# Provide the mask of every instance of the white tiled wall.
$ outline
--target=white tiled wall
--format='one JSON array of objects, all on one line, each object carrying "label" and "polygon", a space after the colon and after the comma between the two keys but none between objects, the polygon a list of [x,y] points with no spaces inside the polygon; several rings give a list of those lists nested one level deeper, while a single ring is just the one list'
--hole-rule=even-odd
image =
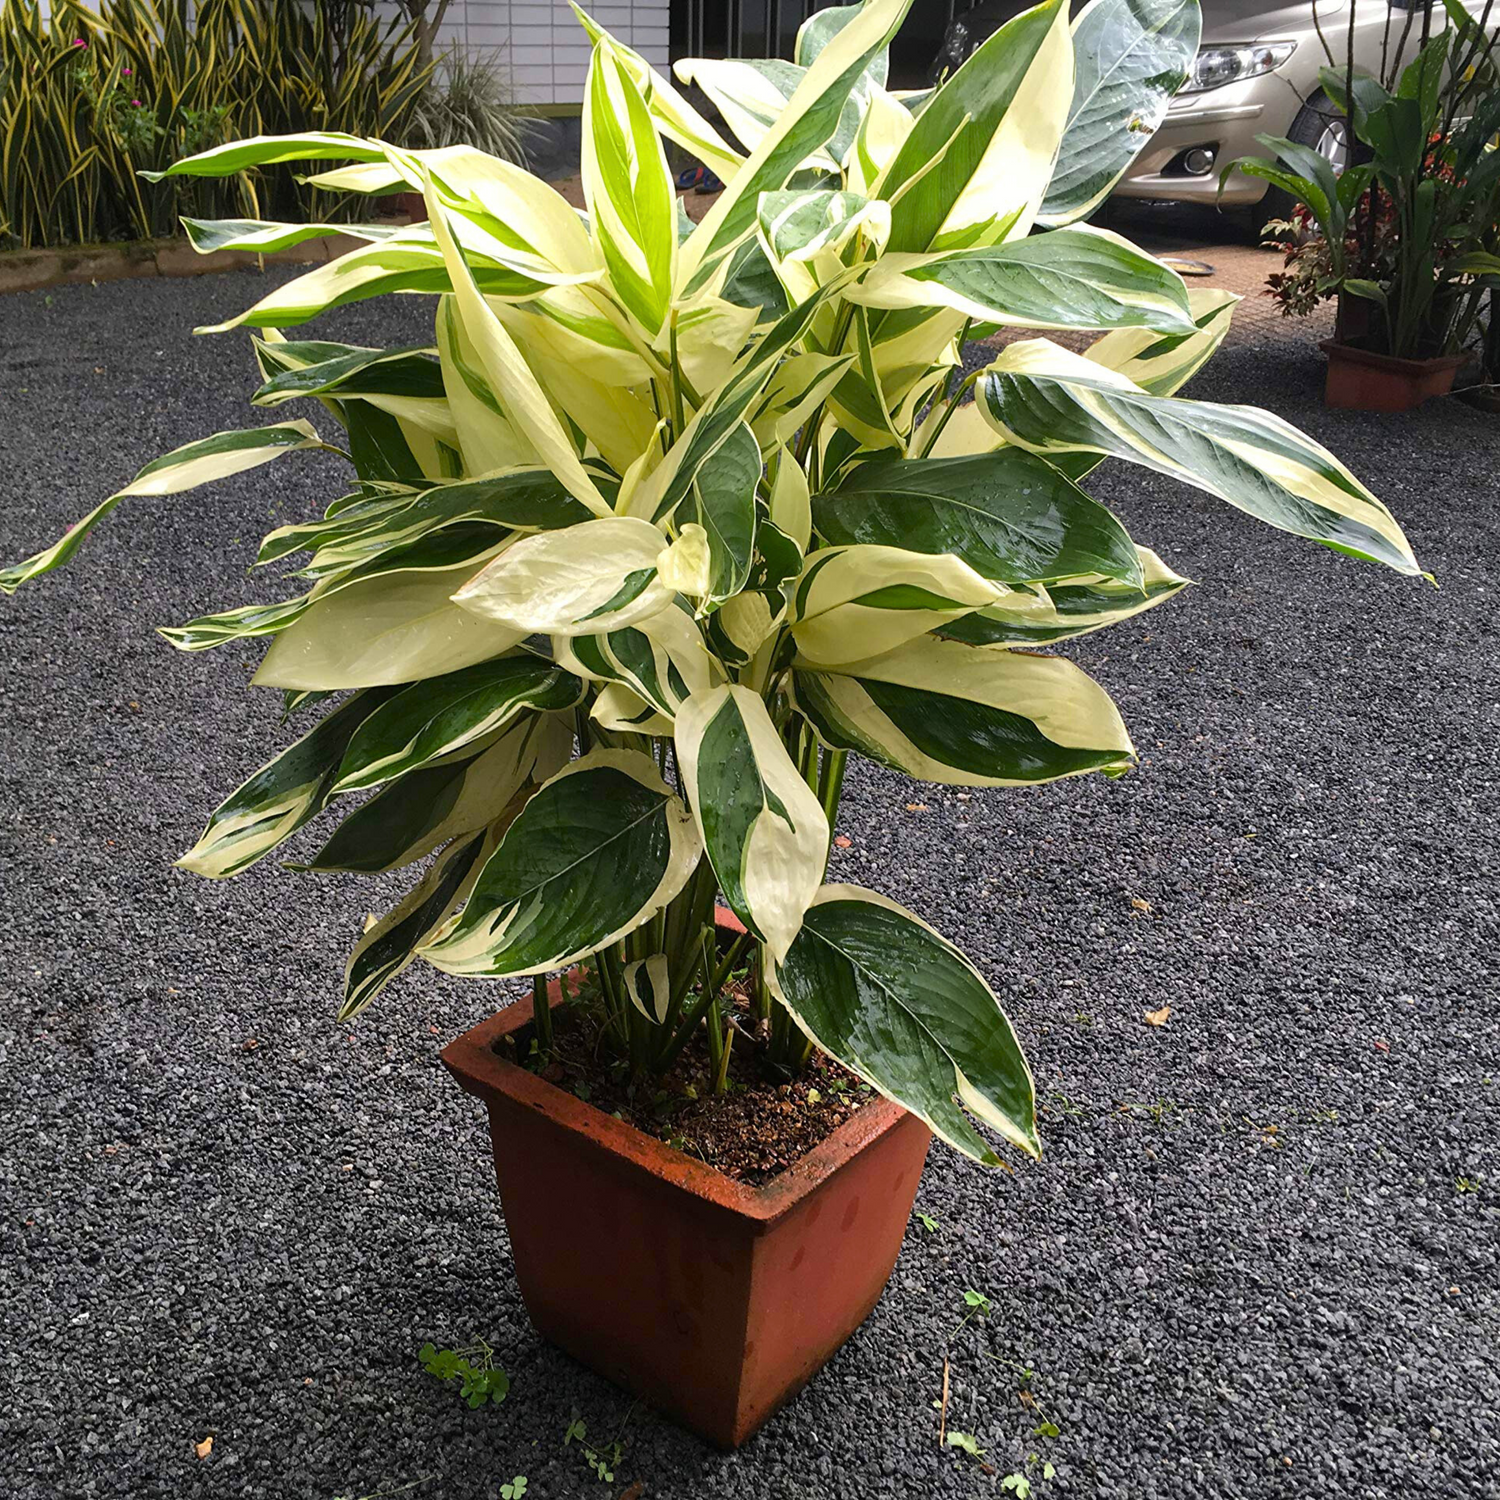
[{"label": "white tiled wall", "polygon": [[[563,0],[454,0],[445,18],[442,39],[493,52],[509,70],[515,103],[536,105],[581,104],[589,54],[587,36]],[[604,27],[662,71],[668,70],[669,0],[612,0],[584,7]]]}]

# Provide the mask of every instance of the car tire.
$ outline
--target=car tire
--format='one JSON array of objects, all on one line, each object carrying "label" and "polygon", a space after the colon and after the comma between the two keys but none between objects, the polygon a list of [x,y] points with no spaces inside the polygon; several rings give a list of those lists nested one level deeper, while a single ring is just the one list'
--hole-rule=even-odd
[{"label": "car tire", "polygon": [[[1336,171],[1340,171],[1347,158],[1347,125],[1324,91],[1318,90],[1302,105],[1287,134],[1289,140],[1312,148],[1334,161]],[[1251,209],[1256,231],[1271,219],[1290,219],[1298,200],[1279,187],[1269,186],[1266,193]]]}]

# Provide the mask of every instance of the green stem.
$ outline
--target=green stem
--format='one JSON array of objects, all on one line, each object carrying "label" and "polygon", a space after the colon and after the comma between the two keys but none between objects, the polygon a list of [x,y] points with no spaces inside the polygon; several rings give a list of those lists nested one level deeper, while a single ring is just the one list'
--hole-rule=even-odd
[{"label": "green stem", "polygon": [[[718,993],[718,986],[714,983],[705,983],[699,997],[688,1007],[676,1032],[660,1055],[656,1066],[659,1072],[664,1073],[670,1068],[692,1035]],[[705,929],[702,935],[702,946],[705,974],[712,963],[714,935],[713,929]]]},{"label": "green stem", "polygon": [[713,1081],[713,1092],[718,1093],[722,1092],[720,1080],[724,1075],[727,1065],[725,1057],[725,1036],[721,1010],[716,992],[710,995],[706,1018],[710,1070]]},{"label": "green stem", "polygon": [[[535,1034],[539,1054],[549,1054],[553,1046],[552,1016],[545,975],[533,975],[533,1005]],[[564,978],[559,978],[560,985],[564,983]]]},{"label": "green stem", "polygon": [[830,750],[825,754],[822,764],[822,781],[820,799],[827,820],[829,831],[830,851],[847,763],[848,752],[844,750]]},{"label": "green stem", "polygon": [[[719,1060],[714,1079],[714,1094],[724,1094],[727,1090],[727,1077],[733,1046],[735,1031],[733,1025],[727,1025],[723,1029]],[[711,1016],[710,1024],[713,1024],[716,1017]]]}]

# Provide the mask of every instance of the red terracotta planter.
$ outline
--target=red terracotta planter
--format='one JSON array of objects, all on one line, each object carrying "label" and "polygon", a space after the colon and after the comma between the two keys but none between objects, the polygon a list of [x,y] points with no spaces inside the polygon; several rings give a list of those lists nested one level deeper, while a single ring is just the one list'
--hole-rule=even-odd
[{"label": "red terracotta planter", "polygon": [[1325,384],[1325,403],[1328,407],[1392,413],[1413,410],[1431,397],[1450,393],[1457,371],[1468,358],[1463,354],[1423,360],[1401,359],[1333,341],[1320,343],[1329,360]]},{"label": "red terracotta planter", "polygon": [[931,1135],[923,1123],[884,1098],[866,1105],[790,1169],[760,1189],[741,1185],[508,1061],[495,1049],[499,1040],[530,1022],[533,1004],[526,998],[478,1025],[445,1048],[442,1058],[461,1086],[488,1107],[496,1173],[519,1286],[533,1324],[545,1338],[721,1448],[736,1448],[801,1388],[859,1326],[882,1295],[904,1235]]}]

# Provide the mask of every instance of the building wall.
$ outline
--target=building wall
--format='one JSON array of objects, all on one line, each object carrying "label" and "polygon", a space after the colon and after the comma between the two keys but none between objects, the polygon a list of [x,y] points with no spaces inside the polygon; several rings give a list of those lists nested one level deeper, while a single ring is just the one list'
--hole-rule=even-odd
[{"label": "building wall", "polygon": [[[491,54],[509,73],[516,104],[561,110],[581,106],[589,53],[587,37],[565,0],[452,0],[440,35],[443,46],[452,42]],[[670,0],[615,0],[584,7],[611,33],[664,72],[668,66]],[[394,14],[396,7],[382,3],[380,12]]]},{"label": "building wall", "polygon": [[[472,49],[490,51],[509,69],[515,102],[524,106],[581,106],[589,55],[588,37],[564,0],[454,0],[445,20],[444,36]],[[585,7],[600,24],[662,71],[668,68],[669,0],[617,0]]]}]

